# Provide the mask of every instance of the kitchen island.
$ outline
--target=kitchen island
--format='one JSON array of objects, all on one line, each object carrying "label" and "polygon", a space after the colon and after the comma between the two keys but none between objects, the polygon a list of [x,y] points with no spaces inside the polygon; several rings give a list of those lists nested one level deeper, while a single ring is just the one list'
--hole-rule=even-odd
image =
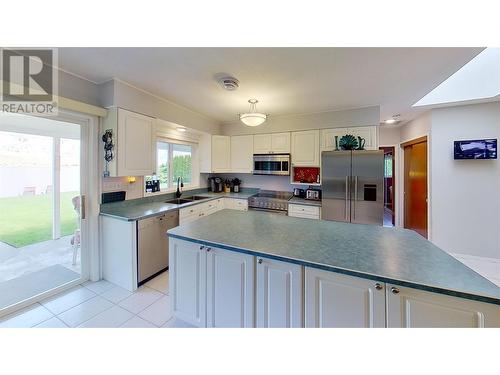
[{"label": "kitchen island", "polygon": [[176,316],[198,326],[217,327],[231,326],[252,327],[284,326],[295,327],[417,327],[448,326],[465,327],[500,326],[500,288],[414,232],[404,229],[293,218],[259,212],[242,212],[223,210],[192,223],[169,230],[170,242],[170,283],[173,309]]}]

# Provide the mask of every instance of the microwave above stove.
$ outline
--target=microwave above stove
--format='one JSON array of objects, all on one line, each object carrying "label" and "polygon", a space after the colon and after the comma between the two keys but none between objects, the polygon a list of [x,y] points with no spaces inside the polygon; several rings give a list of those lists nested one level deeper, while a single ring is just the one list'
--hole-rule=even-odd
[{"label": "microwave above stove", "polygon": [[254,154],[253,159],[253,175],[275,175],[286,176],[290,175],[290,154]]}]

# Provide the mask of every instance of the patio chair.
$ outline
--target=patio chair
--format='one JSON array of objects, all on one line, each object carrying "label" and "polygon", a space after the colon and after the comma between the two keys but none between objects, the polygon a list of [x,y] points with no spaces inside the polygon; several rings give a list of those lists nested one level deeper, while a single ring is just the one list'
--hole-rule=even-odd
[{"label": "patio chair", "polygon": [[[73,260],[72,265],[76,265],[77,254],[80,247],[81,241],[81,232],[80,228],[78,228],[74,231],[74,233],[70,241],[73,248]],[[77,216],[77,226],[79,227],[80,226],[80,215],[81,209],[80,205],[81,199],[80,201],[80,196],[76,196],[72,198],[72,202],[75,212],[76,210]]]}]

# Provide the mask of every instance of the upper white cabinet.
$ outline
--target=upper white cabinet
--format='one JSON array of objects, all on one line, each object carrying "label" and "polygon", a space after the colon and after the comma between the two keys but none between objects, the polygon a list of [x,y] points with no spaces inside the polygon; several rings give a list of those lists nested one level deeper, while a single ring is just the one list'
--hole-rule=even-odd
[{"label": "upper white cabinet", "polygon": [[319,141],[320,137],[319,130],[312,130],[308,131],[291,132],[291,161],[294,166],[320,166],[320,158]]},{"label": "upper white cabinet", "polygon": [[212,158],[211,172],[218,173],[222,173],[231,172],[231,140],[229,136],[212,135],[211,160]]},{"label": "upper white cabinet", "polygon": [[216,248],[206,248],[207,254],[207,327],[230,328],[238,328],[253,327],[254,323],[254,257],[250,255]]},{"label": "upper white cabinet", "polygon": [[253,169],[254,135],[245,135],[241,136],[231,136],[230,155],[231,172],[236,173],[252,173]]},{"label": "upper white cabinet", "polygon": [[253,153],[256,154],[279,153],[290,153],[290,132],[280,133],[264,134],[254,135],[254,146]]},{"label": "upper white cabinet", "polygon": [[385,287],[383,283],[361,278],[305,267],[305,327],[310,328],[353,328],[376,327],[385,327]]},{"label": "upper white cabinet", "polygon": [[357,137],[359,136],[365,139],[365,149],[370,150],[377,150],[379,146],[378,143],[378,131],[377,126],[367,126],[365,127],[337,128],[329,129],[325,129],[321,130],[321,151],[331,151],[335,149],[335,136],[338,136],[338,139],[347,134],[351,134]]},{"label": "upper white cabinet", "polygon": [[113,108],[108,111],[108,115],[104,120],[102,126],[102,133],[111,128],[113,132],[115,146],[114,153],[115,157],[113,161],[109,163],[108,169],[111,177],[122,176],[140,176],[152,174],[155,170],[156,159],[155,154],[155,119],[144,115],[118,108]]},{"label": "upper white cabinet", "polygon": [[414,289],[387,284],[387,323],[388,327],[402,328],[431,328],[435,327],[448,328],[500,327],[500,308],[496,305]]},{"label": "upper white cabinet", "polygon": [[295,328],[303,327],[303,300],[302,267],[298,265],[265,258],[257,257],[256,278],[256,326],[263,328],[286,328],[290,327]]}]

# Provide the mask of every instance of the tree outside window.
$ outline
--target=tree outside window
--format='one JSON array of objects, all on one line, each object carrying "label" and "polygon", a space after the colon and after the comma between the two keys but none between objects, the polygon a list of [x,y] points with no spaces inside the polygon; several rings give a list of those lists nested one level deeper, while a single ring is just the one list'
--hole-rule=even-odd
[{"label": "tree outside window", "polygon": [[[176,184],[178,177],[182,177],[184,184],[188,185],[192,183],[192,146],[167,142],[163,141],[157,141],[157,176],[160,182],[160,190],[167,190],[173,188]],[[151,180],[152,176],[147,176],[145,180]]]}]

